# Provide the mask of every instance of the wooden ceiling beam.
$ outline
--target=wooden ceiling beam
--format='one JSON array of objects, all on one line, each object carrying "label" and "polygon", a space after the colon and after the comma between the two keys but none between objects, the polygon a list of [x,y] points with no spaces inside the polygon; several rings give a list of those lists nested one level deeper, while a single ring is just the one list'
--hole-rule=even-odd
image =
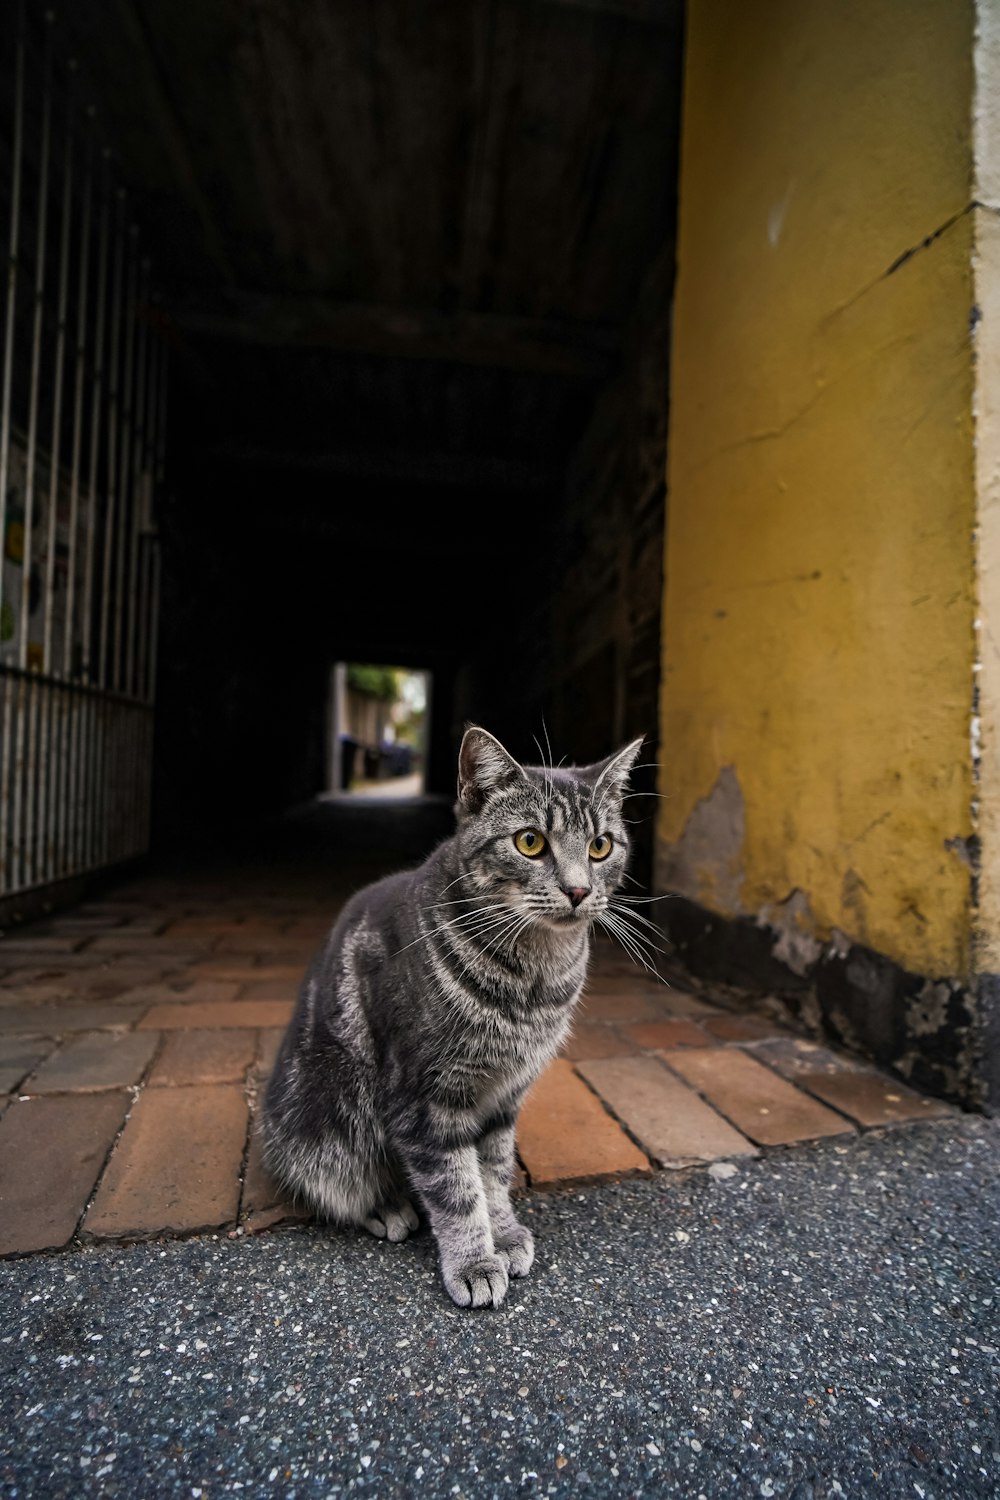
[{"label": "wooden ceiling beam", "polygon": [[323,297],[272,296],[226,292],[216,297],[174,301],[169,314],[183,334],[282,349],[319,348],[385,357],[404,357],[584,377],[603,377],[613,367],[620,343],[620,329],[597,325],[464,312],[455,314],[345,303]]}]

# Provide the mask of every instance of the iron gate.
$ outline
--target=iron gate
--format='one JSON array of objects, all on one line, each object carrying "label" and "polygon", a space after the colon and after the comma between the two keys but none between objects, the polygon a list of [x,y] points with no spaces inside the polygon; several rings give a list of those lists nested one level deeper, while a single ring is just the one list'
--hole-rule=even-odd
[{"label": "iron gate", "polygon": [[166,396],[166,345],[128,197],[115,180],[112,152],[101,136],[100,120],[82,96],[75,65],[60,56],[54,20],[22,2],[3,53],[4,97],[12,102],[0,161],[9,190],[9,245],[0,388],[0,899],[125,860],[148,846],[159,585],[159,549],[155,526],[155,492],[162,478]]}]

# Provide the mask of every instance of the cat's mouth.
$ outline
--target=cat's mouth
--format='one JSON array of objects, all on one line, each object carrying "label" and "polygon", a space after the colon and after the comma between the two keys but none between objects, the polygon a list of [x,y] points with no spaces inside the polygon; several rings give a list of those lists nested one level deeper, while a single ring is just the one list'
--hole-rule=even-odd
[{"label": "cat's mouth", "polygon": [[560,928],[572,927],[590,921],[591,912],[578,908],[565,912],[554,912],[549,914],[548,920]]}]

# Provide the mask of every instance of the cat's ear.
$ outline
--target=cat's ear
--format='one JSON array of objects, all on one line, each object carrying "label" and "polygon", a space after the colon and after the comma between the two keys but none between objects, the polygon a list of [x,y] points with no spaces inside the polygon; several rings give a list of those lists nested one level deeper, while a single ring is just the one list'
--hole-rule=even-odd
[{"label": "cat's ear", "polygon": [[524,779],[522,768],[496,738],[478,726],[470,725],[465,731],[459,755],[458,796],[460,805],[466,812],[473,813],[480,811],[490,791],[507,782]]},{"label": "cat's ear", "polygon": [[601,800],[608,791],[620,801],[625,794],[630,773],[643,746],[644,738],[640,737],[604,760],[578,770],[577,774],[590,782],[595,799]]}]

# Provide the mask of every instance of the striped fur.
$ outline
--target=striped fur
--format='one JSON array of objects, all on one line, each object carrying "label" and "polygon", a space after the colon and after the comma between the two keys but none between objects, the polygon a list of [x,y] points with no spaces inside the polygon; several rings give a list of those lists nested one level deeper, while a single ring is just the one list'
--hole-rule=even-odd
[{"label": "striped fur", "polygon": [[[458,830],[413,871],[395,874],[354,895],[307,974],[269,1085],[263,1116],[266,1160],[281,1181],[334,1222],[363,1224],[376,1236],[402,1241],[418,1222],[410,1196],[426,1211],[438,1243],[445,1287],[460,1305],[500,1305],[511,1276],[526,1276],[533,1258],[532,1236],[514,1215],[507,1191],[514,1164],[514,1125],[523,1094],[563,1043],[586,974],[591,924],[600,918],[624,872],[628,844],[620,804],[641,740],[596,766],[581,768],[521,767],[486,730],[468,729],[459,756]],[[517,851],[513,837],[528,827],[547,838],[546,853],[533,859]],[[613,838],[612,853],[599,862],[587,854],[592,839],[603,834]]]}]

